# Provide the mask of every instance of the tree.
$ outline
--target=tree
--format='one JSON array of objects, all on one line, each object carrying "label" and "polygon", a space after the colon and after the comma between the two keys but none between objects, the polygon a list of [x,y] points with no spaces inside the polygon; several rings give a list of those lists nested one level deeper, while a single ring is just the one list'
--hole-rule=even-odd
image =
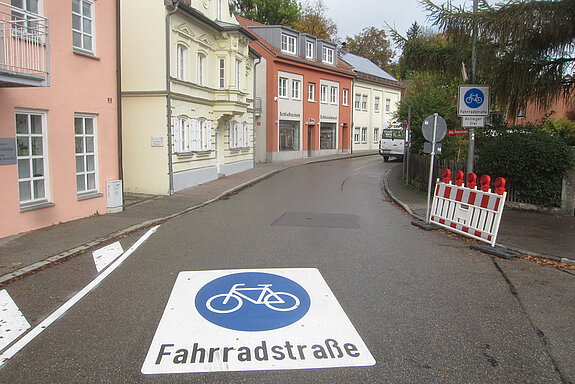
[{"label": "tree", "polygon": [[432,19],[454,42],[471,46],[472,32],[476,24],[478,33],[478,51],[496,49],[497,57],[487,65],[478,65],[478,77],[491,86],[491,93],[497,96],[500,103],[506,104],[512,113],[523,107],[530,101],[534,101],[543,107],[547,107],[563,93],[569,95],[575,84],[572,74],[575,67],[575,55],[573,55],[573,43],[575,39],[575,0],[532,0],[526,1],[510,0],[506,3],[491,6],[484,0],[480,1],[476,14],[462,7],[455,7],[451,4],[438,6],[429,0],[421,0],[430,14]]},{"label": "tree", "polygon": [[285,25],[293,27],[300,18],[301,11],[301,7],[297,0],[230,0],[230,7],[232,12],[249,19],[268,25]]},{"label": "tree", "polygon": [[334,42],[338,40],[337,33],[338,35],[338,28],[334,21],[325,15],[327,8],[322,0],[311,0],[313,1],[304,3],[301,13],[301,18],[295,23],[294,27],[301,32],[307,33],[316,37],[322,39]]},{"label": "tree", "polygon": [[369,59],[379,67],[383,69],[389,70],[389,66],[393,53],[390,43],[384,30],[373,27],[365,27],[360,34],[352,37],[346,37],[346,46],[350,53]]}]

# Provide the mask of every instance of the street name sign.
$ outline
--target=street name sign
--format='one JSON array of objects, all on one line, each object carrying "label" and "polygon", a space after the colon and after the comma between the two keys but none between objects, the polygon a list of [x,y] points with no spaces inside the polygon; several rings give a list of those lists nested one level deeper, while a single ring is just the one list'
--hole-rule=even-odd
[{"label": "street name sign", "polygon": [[187,271],[179,273],[141,370],[145,374],[195,373],[201,372],[277,370],[363,366],[375,365],[374,359],[318,270],[310,267],[289,269]]},{"label": "street name sign", "polygon": [[462,135],[467,134],[469,133],[469,129],[448,129],[447,134],[448,135]]},{"label": "street name sign", "polygon": [[458,116],[462,117],[465,116],[489,116],[490,98],[489,87],[481,85],[459,85],[458,106]]}]

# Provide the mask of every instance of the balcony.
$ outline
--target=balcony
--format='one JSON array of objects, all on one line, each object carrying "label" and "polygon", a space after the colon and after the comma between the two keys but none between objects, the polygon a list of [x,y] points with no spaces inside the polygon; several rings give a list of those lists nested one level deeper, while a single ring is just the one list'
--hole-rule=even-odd
[{"label": "balcony", "polygon": [[28,12],[16,7],[0,2],[0,87],[41,87],[50,85],[49,59],[48,18]]}]

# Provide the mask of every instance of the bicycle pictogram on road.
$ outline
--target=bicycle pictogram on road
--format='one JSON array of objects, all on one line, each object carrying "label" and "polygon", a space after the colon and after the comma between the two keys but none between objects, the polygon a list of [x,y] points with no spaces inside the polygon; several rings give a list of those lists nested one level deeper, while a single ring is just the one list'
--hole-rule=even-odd
[{"label": "bicycle pictogram on road", "polygon": [[[245,287],[245,283],[238,283],[233,285],[228,293],[217,294],[209,298],[205,306],[211,311],[217,313],[231,313],[240,309],[243,305],[245,300],[255,305],[264,305],[271,310],[278,311],[291,311],[300,306],[300,300],[296,295],[286,292],[274,292],[271,288],[273,284],[260,284],[256,287]],[[256,300],[246,293],[259,292]]]}]

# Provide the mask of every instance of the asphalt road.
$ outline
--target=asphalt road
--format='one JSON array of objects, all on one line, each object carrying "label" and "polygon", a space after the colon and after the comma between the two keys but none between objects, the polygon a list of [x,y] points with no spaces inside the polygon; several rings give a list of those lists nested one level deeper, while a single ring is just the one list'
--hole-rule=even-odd
[{"label": "asphalt road", "polygon": [[[575,275],[521,260],[503,261],[471,250],[461,237],[444,232],[425,232],[411,225],[409,217],[386,199],[380,182],[390,166],[378,158],[368,157],[315,164],[288,170],[226,199],[164,223],[113,272],[0,368],[0,383],[439,383],[575,383],[575,345],[573,331],[575,324]],[[295,369],[288,359],[314,363],[311,344],[288,355],[288,346],[283,347],[284,358],[271,370],[226,372],[226,364],[218,367],[225,372],[156,374],[140,373],[149,350],[158,362],[187,357],[184,365],[195,366],[191,361],[193,338],[208,340],[236,333],[239,340],[254,335],[264,341],[269,333],[222,330],[218,334],[185,316],[170,324],[173,344],[183,343],[179,353],[174,349],[152,350],[151,346],[169,299],[177,296],[177,304],[168,306],[166,313],[192,310],[196,292],[174,289],[178,276],[182,271],[268,270],[318,270],[336,300],[376,362],[372,366],[339,367],[338,351],[353,357],[367,355],[364,349],[343,348],[352,331],[333,332],[340,349],[334,347],[333,368]],[[5,287],[33,327],[38,324],[98,276],[89,253],[28,277]],[[318,313],[311,310],[299,322],[330,327],[340,319],[306,317]],[[290,340],[295,324],[270,332]],[[121,240],[124,250],[133,245],[143,232]],[[315,285],[304,286],[314,301]],[[230,360],[241,356],[237,347],[230,354]],[[252,348],[251,360],[256,363],[257,352]],[[328,346],[323,349],[329,361]]]}]

